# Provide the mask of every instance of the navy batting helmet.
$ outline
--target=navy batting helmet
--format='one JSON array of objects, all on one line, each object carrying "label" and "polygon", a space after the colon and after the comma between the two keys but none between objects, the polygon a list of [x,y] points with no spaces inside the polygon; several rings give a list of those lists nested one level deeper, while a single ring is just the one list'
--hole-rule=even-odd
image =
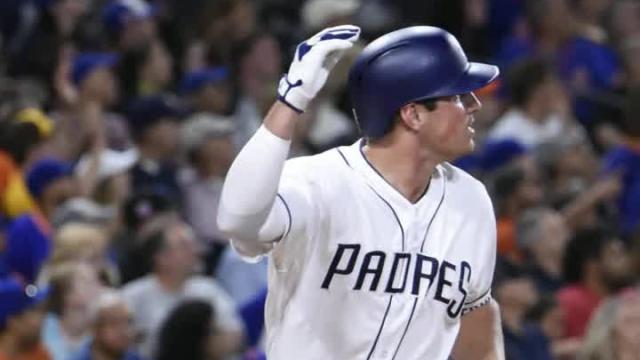
[{"label": "navy batting helmet", "polygon": [[361,53],[350,70],[349,81],[349,89],[353,106],[354,115],[363,135],[373,138],[383,136],[390,129],[396,112],[404,105],[413,102],[433,98],[465,94],[482,87],[494,80],[499,74],[498,68],[491,65],[469,62],[462,48],[454,36],[440,28],[425,26],[416,26],[398,30],[385,35],[371,42]]}]

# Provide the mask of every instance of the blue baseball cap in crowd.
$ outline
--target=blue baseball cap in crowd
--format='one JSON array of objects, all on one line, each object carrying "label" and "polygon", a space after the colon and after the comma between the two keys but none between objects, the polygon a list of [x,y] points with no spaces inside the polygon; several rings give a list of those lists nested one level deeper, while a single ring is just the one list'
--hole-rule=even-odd
[{"label": "blue baseball cap in crowd", "polygon": [[505,140],[488,141],[483,148],[479,159],[481,168],[486,171],[493,171],[507,164],[512,160],[523,154],[527,151],[525,147],[518,142],[512,139],[503,139]]},{"label": "blue baseball cap in crowd", "polygon": [[74,84],[78,85],[92,72],[99,68],[105,67],[110,68],[116,65],[119,59],[118,55],[114,53],[102,52],[96,53],[82,53],[76,56],[74,59],[71,72],[71,77]]},{"label": "blue baseball cap in crowd", "polygon": [[180,85],[180,93],[184,95],[188,95],[199,90],[207,85],[214,85],[228,79],[228,69],[225,67],[215,67],[194,71],[186,74],[183,78]]},{"label": "blue baseball cap in crowd", "polygon": [[148,19],[156,15],[156,8],[143,0],[114,0],[106,5],[102,13],[103,24],[108,31],[112,33],[119,33],[123,30],[127,23],[131,21]]},{"label": "blue baseball cap in crowd", "polygon": [[160,120],[165,118],[176,119],[180,119],[187,115],[187,111],[176,97],[165,95],[156,95],[152,96],[148,96],[136,99],[129,105],[127,113],[127,120],[134,136],[141,134],[147,128],[154,125]]},{"label": "blue baseball cap in crowd", "polygon": [[72,174],[72,167],[70,163],[50,158],[46,158],[38,161],[28,170],[26,180],[29,191],[36,199],[40,197],[47,186],[58,179]]},{"label": "blue baseball cap in crowd", "polygon": [[44,288],[40,288],[30,284],[25,286],[16,279],[12,277],[7,277],[0,280],[0,311],[0,328],[4,327],[8,319],[34,307],[43,302],[47,297],[48,293],[48,289]]}]

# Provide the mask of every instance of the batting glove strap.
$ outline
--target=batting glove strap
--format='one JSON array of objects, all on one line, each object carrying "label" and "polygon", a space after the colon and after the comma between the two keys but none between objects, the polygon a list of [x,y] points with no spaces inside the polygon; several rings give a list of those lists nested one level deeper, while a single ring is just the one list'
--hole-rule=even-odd
[{"label": "batting glove strap", "polygon": [[311,99],[305,96],[301,92],[298,88],[303,84],[303,80],[299,79],[293,83],[290,82],[287,77],[287,74],[284,74],[280,79],[278,87],[278,100],[282,102],[292,109],[298,113],[303,113]]}]

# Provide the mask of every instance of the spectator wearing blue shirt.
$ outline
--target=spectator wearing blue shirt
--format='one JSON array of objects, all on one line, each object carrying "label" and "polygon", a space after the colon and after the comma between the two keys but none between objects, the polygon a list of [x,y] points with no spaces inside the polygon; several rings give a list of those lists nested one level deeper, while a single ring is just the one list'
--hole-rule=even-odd
[{"label": "spectator wearing blue shirt", "polygon": [[526,321],[526,315],[538,301],[538,294],[532,280],[522,267],[506,261],[502,261],[497,264],[493,287],[496,299],[501,305],[501,312],[506,359],[521,360],[553,360],[549,347],[549,342],[538,324]]},{"label": "spectator wearing blue shirt", "polygon": [[179,143],[179,131],[178,122],[185,115],[185,111],[177,99],[167,96],[149,96],[134,100],[129,108],[127,116],[129,124],[139,155],[139,160],[131,170],[133,193],[142,191],[155,193],[167,197],[173,204],[180,204],[181,193],[177,177],[177,170],[174,162]]},{"label": "spectator wearing blue shirt", "polygon": [[[503,73],[507,73],[513,64],[528,58],[535,57],[543,59],[550,65],[557,66],[559,59],[559,55],[571,36],[570,27],[568,23],[573,19],[566,1],[552,0],[529,1],[525,9],[524,20],[520,23],[514,22],[516,26],[508,29],[510,35],[505,37],[500,43],[495,55],[495,60]],[[502,0],[496,2],[506,2]]]},{"label": "spectator wearing blue shirt", "polygon": [[620,228],[624,236],[629,236],[640,227],[640,124],[637,119],[640,113],[640,87],[631,89],[626,99],[622,124],[623,131],[626,136],[626,141],[621,145],[611,150],[604,156],[603,163],[603,173],[608,174],[620,174],[623,183],[622,190],[618,198],[617,204],[619,213]]},{"label": "spectator wearing blue shirt", "polygon": [[6,234],[6,242],[4,251],[2,255],[8,271],[20,277],[27,282],[32,283],[36,281],[38,274],[50,254],[52,246],[51,242],[52,232],[50,221],[56,208],[75,194],[75,183],[71,173],[71,166],[67,163],[52,159],[44,159],[35,163],[27,173],[27,186],[37,203],[38,209],[28,214],[23,215],[17,218],[10,224]]}]

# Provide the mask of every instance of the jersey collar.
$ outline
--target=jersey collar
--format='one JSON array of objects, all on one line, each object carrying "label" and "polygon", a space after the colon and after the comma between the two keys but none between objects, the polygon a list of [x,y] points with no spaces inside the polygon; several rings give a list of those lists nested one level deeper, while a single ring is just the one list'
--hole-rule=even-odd
[{"label": "jersey collar", "polygon": [[339,149],[347,162],[365,181],[368,186],[379,196],[391,204],[396,208],[409,210],[423,208],[428,204],[437,203],[443,194],[445,178],[443,175],[443,170],[440,165],[436,166],[435,170],[431,177],[428,189],[416,203],[412,203],[386,180],[365,157],[362,148],[365,140],[361,139],[350,146]]}]

